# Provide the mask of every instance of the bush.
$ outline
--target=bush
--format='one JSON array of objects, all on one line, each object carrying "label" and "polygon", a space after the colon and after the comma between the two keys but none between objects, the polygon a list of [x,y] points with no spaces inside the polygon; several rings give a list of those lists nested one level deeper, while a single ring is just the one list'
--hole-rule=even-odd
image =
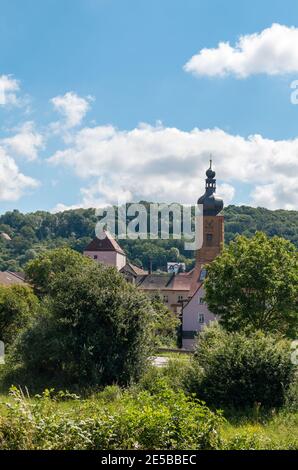
[{"label": "bush", "polygon": [[252,333],[248,336],[242,333],[228,333],[216,324],[203,331],[199,337],[193,361],[193,367],[188,378],[188,389],[209,403],[218,406],[232,406],[237,408],[251,406],[257,403],[265,407],[278,407],[284,403],[287,391],[293,379],[295,366],[291,363],[289,342],[279,337],[264,334],[260,332]]},{"label": "bush", "polygon": [[149,298],[134,286],[130,284],[113,268],[91,263],[82,262],[56,273],[51,278],[50,294],[43,299],[44,308],[33,325],[23,334],[16,348],[16,359],[26,371],[38,380],[44,378],[43,383],[54,385],[56,381],[60,386],[74,388],[100,386],[116,383],[123,385],[138,379],[146,365],[151,346],[153,313]]},{"label": "bush", "polygon": [[78,450],[85,449],[89,450],[138,449],[213,449],[219,446],[218,430],[222,420],[221,416],[210,411],[204,404],[187,398],[182,392],[176,393],[166,388],[162,388],[158,395],[153,396],[146,392],[139,392],[134,394],[128,391],[121,393],[120,397],[113,397],[117,401],[109,405],[106,401],[80,402],[80,414],[74,406],[71,411],[62,410],[57,401],[51,397],[51,393],[47,391],[33,400],[26,399],[20,390],[13,388],[11,392],[13,399],[13,404],[9,405],[7,415],[0,419],[0,450],[15,449],[59,449],[64,450],[73,449]]}]

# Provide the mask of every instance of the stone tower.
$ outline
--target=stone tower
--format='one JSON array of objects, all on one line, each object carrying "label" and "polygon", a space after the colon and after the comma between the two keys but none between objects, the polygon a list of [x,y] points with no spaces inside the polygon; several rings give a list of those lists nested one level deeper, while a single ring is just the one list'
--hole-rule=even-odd
[{"label": "stone tower", "polygon": [[205,193],[198,199],[197,203],[203,206],[203,244],[201,248],[196,251],[196,262],[195,266],[192,286],[190,294],[192,295],[200,282],[203,281],[206,275],[206,270],[204,266],[214,260],[215,257],[221,252],[224,242],[224,217],[219,215],[223,208],[223,200],[215,195],[216,191],[216,185],[215,172],[212,168],[212,162],[210,159],[210,166],[206,173]]}]

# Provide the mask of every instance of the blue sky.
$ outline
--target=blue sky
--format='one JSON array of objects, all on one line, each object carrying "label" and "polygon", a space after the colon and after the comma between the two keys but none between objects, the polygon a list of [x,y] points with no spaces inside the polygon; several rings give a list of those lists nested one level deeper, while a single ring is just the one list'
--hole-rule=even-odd
[{"label": "blue sky", "polygon": [[[194,203],[202,191],[209,153],[213,154],[219,189],[227,202],[275,208],[294,208],[297,200],[298,124],[298,107],[290,102],[292,80],[298,79],[298,55],[296,38],[298,23],[298,4],[293,0],[276,1],[164,0],[23,0],[2,0],[0,20],[0,75],[10,81],[10,87],[0,105],[0,212],[17,208],[23,211],[61,209],[65,207],[94,206],[123,199],[134,200],[142,199]],[[248,36],[248,47],[239,58],[239,36]],[[219,48],[219,42],[228,42],[234,50],[226,53]],[[185,66],[195,54],[200,57],[188,71]],[[210,49],[219,49],[215,54],[216,71]],[[262,39],[254,43],[253,33]],[[207,48],[207,55],[199,52]]]}]

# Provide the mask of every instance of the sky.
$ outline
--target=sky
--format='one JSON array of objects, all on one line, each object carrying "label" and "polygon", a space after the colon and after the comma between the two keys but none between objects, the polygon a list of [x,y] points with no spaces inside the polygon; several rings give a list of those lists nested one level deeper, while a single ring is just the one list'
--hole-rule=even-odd
[{"label": "sky", "polygon": [[226,204],[259,206],[271,209],[297,209],[298,167],[298,3],[294,0],[228,0],[52,0],[1,0],[0,37],[0,213],[14,209],[26,212],[41,210],[57,211],[77,207],[100,207],[107,204],[142,200],[194,204],[204,190],[204,178],[211,154],[217,177],[217,193],[223,197]]}]

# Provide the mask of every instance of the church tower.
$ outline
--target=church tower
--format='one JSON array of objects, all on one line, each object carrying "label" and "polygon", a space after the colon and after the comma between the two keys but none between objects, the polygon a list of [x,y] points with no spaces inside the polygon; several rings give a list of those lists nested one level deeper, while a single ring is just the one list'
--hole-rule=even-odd
[{"label": "church tower", "polygon": [[216,196],[216,174],[212,167],[212,160],[210,160],[210,166],[206,172],[205,189],[205,193],[198,199],[197,203],[202,206],[203,212],[203,224],[203,244],[201,248],[196,251],[196,262],[194,272],[193,283],[192,288],[190,293],[193,293],[198,283],[204,280],[206,273],[204,266],[214,260],[215,257],[221,252],[224,242],[224,217],[220,214],[223,208],[223,200],[219,197]]},{"label": "church tower", "polygon": [[202,206],[203,217],[199,216],[199,221],[201,224],[203,218],[203,243],[200,249],[197,250],[195,267],[193,271],[191,288],[189,292],[189,299],[183,308],[182,315],[182,345],[184,349],[193,349],[196,339],[197,334],[207,325],[216,319],[215,315],[210,311],[208,306],[205,301],[204,280],[207,274],[206,265],[212,262],[221,252],[224,242],[224,217],[220,214],[223,208],[223,200],[215,195],[216,191],[216,184],[215,173],[212,168],[212,161],[210,161],[210,166],[206,172],[206,180],[205,193],[198,200],[198,204]]}]

